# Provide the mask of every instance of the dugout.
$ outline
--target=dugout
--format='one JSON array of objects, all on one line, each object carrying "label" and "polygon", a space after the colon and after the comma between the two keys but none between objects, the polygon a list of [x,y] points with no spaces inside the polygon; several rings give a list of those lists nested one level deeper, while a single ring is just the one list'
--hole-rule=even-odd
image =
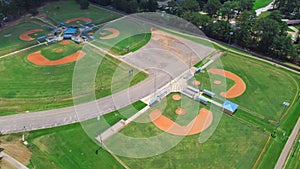
[{"label": "dugout", "polygon": [[236,111],[238,108],[240,106],[230,101],[226,100],[223,104],[222,106],[222,110],[223,112],[228,114],[232,116]]},{"label": "dugout", "polygon": [[215,95],[216,94],[208,90],[204,89],[203,92],[203,94],[208,95],[206,96],[214,97]]}]

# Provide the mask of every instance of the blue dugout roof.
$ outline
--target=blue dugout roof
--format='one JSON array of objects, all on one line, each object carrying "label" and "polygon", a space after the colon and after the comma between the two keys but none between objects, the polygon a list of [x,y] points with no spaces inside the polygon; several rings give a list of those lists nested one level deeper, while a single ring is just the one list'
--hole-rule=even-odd
[{"label": "blue dugout roof", "polygon": [[77,28],[69,28],[63,33],[66,34],[75,34],[77,32]]},{"label": "blue dugout roof", "polygon": [[197,99],[203,102],[207,102],[209,101],[205,98],[200,96],[197,96]]},{"label": "blue dugout roof", "polygon": [[204,89],[203,91],[206,95],[213,96],[216,94],[208,90]]},{"label": "blue dugout roof", "polygon": [[231,112],[235,112],[238,108],[240,106],[236,104],[227,100],[223,103],[222,108],[223,108]]}]

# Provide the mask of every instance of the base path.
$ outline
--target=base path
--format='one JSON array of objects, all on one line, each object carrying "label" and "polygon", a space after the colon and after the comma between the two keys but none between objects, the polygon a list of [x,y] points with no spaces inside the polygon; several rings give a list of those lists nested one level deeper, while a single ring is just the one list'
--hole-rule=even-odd
[{"label": "base path", "polygon": [[66,24],[67,22],[67,24],[75,21],[79,21],[88,22],[92,22],[92,20],[88,18],[84,18],[82,17],[80,18],[72,18],[65,21]]},{"label": "base path", "polygon": [[53,60],[49,60],[42,55],[40,50],[37,52],[33,53],[29,55],[28,56],[28,60],[33,63],[37,65],[44,66],[52,66],[64,64],[74,62],[78,60],[86,55],[85,53],[81,51],[77,51],[77,52],[69,56],[65,57],[61,59],[52,61]]},{"label": "base path", "polygon": [[33,34],[38,32],[42,32],[44,30],[40,29],[34,29],[36,30],[31,30],[23,33],[19,36],[19,40],[20,39],[24,41],[31,41],[35,39],[31,37],[28,35]]},{"label": "base path", "polygon": [[107,32],[103,32],[99,33],[103,36],[99,38],[103,40],[112,39],[118,37],[120,33],[117,29],[111,28],[103,28],[105,29],[101,29],[109,32],[111,33],[109,34],[105,33]]},{"label": "base path", "polygon": [[181,100],[181,96],[177,94],[175,95],[174,96],[173,94],[172,99],[177,101],[180,100]]},{"label": "base path", "polygon": [[202,108],[197,116],[186,126],[182,126],[171,120],[165,116],[159,111],[161,110],[154,110],[149,116],[154,124],[159,128],[164,131],[175,135],[185,136],[186,135],[193,135],[199,133],[203,131],[210,126],[211,122],[212,124],[213,117],[212,113],[208,110],[204,108]]},{"label": "base path", "polygon": [[235,83],[228,91],[220,93],[220,95],[226,98],[233,98],[237,97],[241,95],[245,92],[246,88],[246,85],[244,81],[240,77],[235,74],[228,71],[223,70],[214,68],[213,69],[209,69],[208,72],[211,73],[220,75],[230,79],[234,81]]}]

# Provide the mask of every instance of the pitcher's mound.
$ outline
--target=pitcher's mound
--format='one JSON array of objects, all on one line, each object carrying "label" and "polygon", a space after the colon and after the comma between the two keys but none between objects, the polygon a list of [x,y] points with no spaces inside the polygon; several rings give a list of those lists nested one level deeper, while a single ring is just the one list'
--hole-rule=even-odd
[{"label": "pitcher's mound", "polygon": [[60,53],[64,51],[61,49],[56,50],[57,53]]},{"label": "pitcher's mound", "polygon": [[197,86],[201,84],[201,82],[197,80],[195,80],[192,82],[194,83],[192,84]]},{"label": "pitcher's mound", "polygon": [[175,111],[176,114],[179,115],[183,115],[187,112],[182,108],[177,108]]},{"label": "pitcher's mound", "polygon": [[181,99],[181,96],[176,94],[172,96],[172,99],[177,101]]},{"label": "pitcher's mound", "polygon": [[220,80],[214,80],[214,84],[219,85],[222,83]]},{"label": "pitcher's mound", "polygon": [[64,41],[60,42],[60,44],[65,45],[69,44],[69,41]]}]

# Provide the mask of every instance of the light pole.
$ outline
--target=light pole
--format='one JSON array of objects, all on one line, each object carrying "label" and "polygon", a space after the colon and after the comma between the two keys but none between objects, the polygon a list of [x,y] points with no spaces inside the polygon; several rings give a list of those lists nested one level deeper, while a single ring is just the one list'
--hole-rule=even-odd
[{"label": "light pole", "polygon": [[286,109],[290,104],[291,103],[285,102],[283,102],[282,106],[283,104],[284,108],[280,116],[278,123],[276,124],[276,128],[274,132],[275,135],[277,131],[277,130],[280,125],[281,119]]},{"label": "light pole", "polygon": [[229,34],[230,34],[229,39],[229,46],[231,43],[231,36],[235,33],[231,31]]}]

